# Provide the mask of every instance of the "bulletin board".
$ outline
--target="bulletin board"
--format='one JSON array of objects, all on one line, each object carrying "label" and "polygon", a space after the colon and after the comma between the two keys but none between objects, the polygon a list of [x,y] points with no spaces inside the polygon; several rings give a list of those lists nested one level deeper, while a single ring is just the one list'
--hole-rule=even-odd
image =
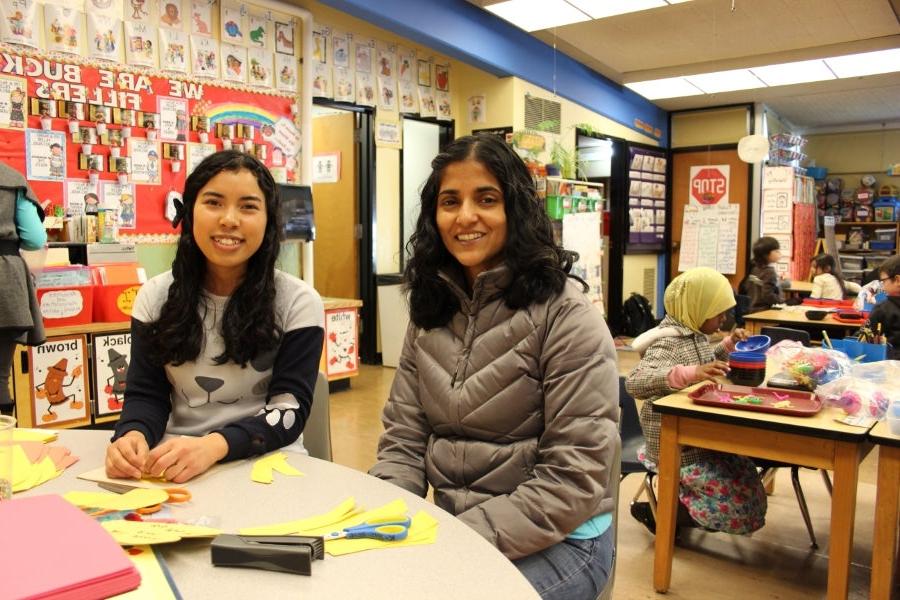
[{"label": "bulletin board", "polygon": [[[120,210],[120,236],[174,232],[164,213],[166,196],[170,190],[182,191],[187,173],[206,155],[223,148],[223,139],[263,160],[279,181],[294,181],[300,153],[300,131],[295,123],[296,101],[293,94],[190,78],[141,72],[117,65],[109,67],[45,58],[29,51],[4,51],[0,46],[0,159],[25,175],[40,201],[63,207],[73,214],[87,210],[89,191],[98,194],[99,202]],[[200,143],[203,130],[208,143]]]}]

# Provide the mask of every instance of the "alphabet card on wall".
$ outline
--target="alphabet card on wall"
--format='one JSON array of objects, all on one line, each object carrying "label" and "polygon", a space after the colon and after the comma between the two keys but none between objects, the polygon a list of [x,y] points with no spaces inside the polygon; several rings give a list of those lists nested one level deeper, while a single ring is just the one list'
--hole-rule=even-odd
[{"label": "alphabet card on wall", "polygon": [[123,333],[93,336],[95,397],[98,401],[94,412],[98,417],[121,412],[125,392],[127,371],[130,360],[131,340],[131,334]]},{"label": "alphabet card on wall", "polygon": [[34,426],[57,426],[63,424],[87,424],[90,420],[90,413],[88,389],[86,340],[84,335],[74,335],[50,338],[46,343],[40,346],[29,348],[31,369],[30,378],[31,405]]}]

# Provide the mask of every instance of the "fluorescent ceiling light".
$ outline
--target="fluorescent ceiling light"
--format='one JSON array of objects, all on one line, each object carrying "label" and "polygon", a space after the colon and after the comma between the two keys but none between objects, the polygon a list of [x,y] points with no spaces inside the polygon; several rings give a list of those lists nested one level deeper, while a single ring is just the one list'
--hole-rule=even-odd
[{"label": "fluorescent ceiling light", "polygon": [[530,32],[590,20],[589,16],[564,0],[509,0],[488,6],[484,8],[523,30]]},{"label": "fluorescent ceiling light", "polygon": [[900,71],[900,48],[884,50],[823,59],[830,69],[840,78],[856,77]]},{"label": "fluorescent ceiling light", "polygon": [[829,80],[835,79],[835,75],[825,64],[821,59],[811,60],[755,67],[749,69],[769,86],[777,86]]},{"label": "fluorescent ceiling light", "polygon": [[604,18],[627,13],[636,12],[659,7],[667,6],[666,0],[568,0],[569,3],[575,6],[595,19]]},{"label": "fluorescent ceiling light", "polygon": [[766,87],[766,84],[747,69],[738,69],[687,76],[683,77],[689,82],[703,91],[708,94]]},{"label": "fluorescent ceiling light", "polygon": [[683,77],[674,77],[640,82],[626,83],[625,86],[631,89],[649,100],[689,96],[703,94],[702,90],[693,85]]}]

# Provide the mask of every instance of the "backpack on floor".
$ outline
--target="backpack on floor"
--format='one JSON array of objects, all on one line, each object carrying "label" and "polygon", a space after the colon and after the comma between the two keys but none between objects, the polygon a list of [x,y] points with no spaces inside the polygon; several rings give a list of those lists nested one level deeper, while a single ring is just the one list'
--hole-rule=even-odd
[{"label": "backpack on floor", "polygon": [[623,333],[630,337],[635,337],[657,325],[657,321],[653,314],[652,308],[647,298],[640,294],[633,292],[629,298],[623,303]]}]

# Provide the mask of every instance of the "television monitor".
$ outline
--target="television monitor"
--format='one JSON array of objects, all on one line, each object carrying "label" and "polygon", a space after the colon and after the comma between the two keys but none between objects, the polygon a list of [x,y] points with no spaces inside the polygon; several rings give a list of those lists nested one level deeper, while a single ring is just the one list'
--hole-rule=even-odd
[{"label": "television monitor", "polygon": [[302,185],[277,184],[278,192],[280,199],[285,239],[298,239],[306,241],[315,241],[315,225],[311,187]]}]

